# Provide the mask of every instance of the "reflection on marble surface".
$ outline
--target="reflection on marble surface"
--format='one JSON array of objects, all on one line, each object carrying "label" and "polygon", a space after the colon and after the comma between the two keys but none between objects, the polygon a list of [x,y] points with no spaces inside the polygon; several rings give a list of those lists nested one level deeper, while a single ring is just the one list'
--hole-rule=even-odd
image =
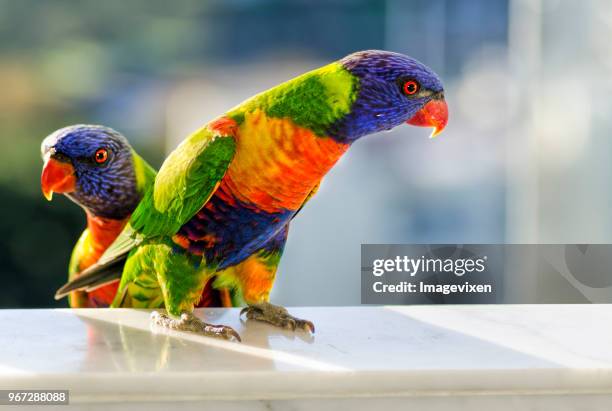
[{"label": "reflection on marble surface", "polygon": [[156,398],[193,397],[208,399],[268,399],[293,397],[414,395],[461,392],[533,393],[554,391],[560,393],[612,393],[612,305],[549,305],[515,306],[449,306],[293,308],[292,314],[313,320],[318,328],[315,336],[284,331],[262,323],[239,320],[238,309],[206,309],[195,312],[209,322],[230,325],[242,335],[243,343],[229,342],[181,332],[151,329],[148,310],[115,309],[51,310],[0,310],[0,388],[69,388],[77,400],[87,398],[111,399],[118,392],[134,401]]},{"label": "reflection on marble surface", "polygon": [[[116,316],[102,315],[99,310],[78,310],[77,315],[87,327],[89,361],[84,360],[80,371],[98,371],[103,370],[141,372],[160,371],[210,371],[211,366],[217,364],[220,358],[224,360],[223,371],[235,371],[244,370],[245,364],[254,369],[263,370],[276,368],[273,360],[280,360],[280,366],[299,366],[321,370],[337,370],[342,368],[281,352],[277,353],[264,349],[269,345],[268,340],[277,337],[309,343],[314,342],[314,337],[305,333],[293,333],[251,322],[242,322],[241,334],[251,342],[251,346],[160,328],[149,324],[150,311],[141,310],[119,310],[110,312]],[[229,317],[239,315],[236,310],[229,312],[213,309],[198,313],[211,323],[224,324],[231,322]],[[263,326],[267,332],[257,331]]]}]

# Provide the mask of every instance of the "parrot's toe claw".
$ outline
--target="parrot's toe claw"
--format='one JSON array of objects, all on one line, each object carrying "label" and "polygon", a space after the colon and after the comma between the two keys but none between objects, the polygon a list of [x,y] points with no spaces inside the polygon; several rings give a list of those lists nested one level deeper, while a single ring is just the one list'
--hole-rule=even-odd
[{"label": "parrot's toe claw", "polygon": [[205,328],[204,334],[210,336],[221,338],[228,340],[236,340],[241,343],[241,338],[239,334],[232,328],[228,326],[220,325],[206,325]]},{"label": "parrot's toe claw", "polygon": [[304,329],[302,330],[308,331],[313,334],[315,333],[315,328],[314,323],[308,320],[300,320],[300,323],[298,324],[299,328]]},{"label": "parrot's toe claw", "polygon": [[267,303],[262,303],[252,304],[242,309],[240,315],[246,314],[247,319],[266,322],[275,326],[292,331],[300,329],[314,334],[315,330],[314,324],[310,321],[291,316],[284,307],[274,305],[266,302]]},{"label": "parrot's toe claw", "polygon": [[236,340],[241,342],[240,335],[231,327],[223,325],[215,325],[204,322],[191,313],[183,312],[179,319],[175,319],[165,314],[154,311],[151,314],[152,321],[155,325],[175,330],[191,332],[211,337],[220,338],[228,340]]}]

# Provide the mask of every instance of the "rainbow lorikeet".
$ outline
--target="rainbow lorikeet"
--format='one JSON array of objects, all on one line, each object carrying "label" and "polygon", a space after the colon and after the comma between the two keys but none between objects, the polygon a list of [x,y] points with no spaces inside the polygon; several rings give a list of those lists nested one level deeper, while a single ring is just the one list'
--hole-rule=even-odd
[{"label": "rainbow lorikeet", "polygon": [[[405,123],[435,128],[432,135],[438,134],[446,125],[448,116],[442,83],[433,71],[414,59],[398,53],[374,50],[358,52],[298,77],[251,98],[191,134],[165,160],[151,189],[147,191],[121,234],[96,265],[85,271],[83,276],[93,282],[105,277],[107,270],[119,261],[126,261],[119,288],[112,306],[160,307],[164,302],[169,315],[154,313],[153,322],[162,326],[228,338],[240,338],[232,328],[207,324],[193,316],[192,312],[208,279],[214,278],[214,286],[231,288],[235,303],[244,301],[247,318],[264,321],[282,327],[315,331],[312,322],[291,316],[285,308],[270,304],[268,300],[291,221],[316,191],[322,178],[354,142],[364,136]],[[79,287],[69,283],[57,292],[58,297]]]},{"label": "rainbow lorikeet", "polygon": [[[133,150],[124,136],[111,128],[95,125],[74,125],[57,130],[46,138],[41,145],[41,152],[44,162],[41,178],[41,187],[46,199],[51,200],[53,193],[63,193],[84,209],[87,220],[87,226],[74,247],[69,264],[69,280],[74,279],[78,273],[93,265],[113,242],[120,233],[142,197],[145,190],[149,188],[154,180],[156,172]],[[71,308],[90,308],[111,306],[120,281],[116,280],[105,284],[90,284],[88,289],[70,292],[69,301]],[[198,305],[199,307],[222,305],[226,290],[213,290],[208,283]],[[122,271],[123,265],[116,267],[118,275]]]},{"label": "rainbow lorikeet", "polygon": [[[44,164],[41,179],[41,187],[46,199],[51,200],[53,193],[62,193],[83,208],[86,214],[87,226],[74,247],[69,264],[69,280],[75,279],[78,273],[93,265],[113,242],[122,230],[147,189],[152,185],[156,173],[131,147],[125,137],[113,129],[96,125],[74,125],[57,130],[44,139],[41,148]],[[90,291],[75,291],[70,294],[69,302],[72,308],[108,307],[112,303],[119,285],[119,281],[113,281]]]}]

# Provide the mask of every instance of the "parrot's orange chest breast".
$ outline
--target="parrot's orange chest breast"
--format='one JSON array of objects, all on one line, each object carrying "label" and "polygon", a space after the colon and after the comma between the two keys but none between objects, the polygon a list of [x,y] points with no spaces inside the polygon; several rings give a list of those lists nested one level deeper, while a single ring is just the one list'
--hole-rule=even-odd
[{"label": "parrot's orange chest breast", "polygon": [[78,269],[81,271],[96,263],[101,256],[120,233],[126,224],[128,219],[116,220],[101,218],[87,214],[87,225],[88,231],[84,243],[83,253],[80,260]]},{"label": "parrot's orange chest breast", "polygon": [[301,206],[308,195],[348,148],[347,144],[340,143],[330,138],[318,136],[310,130],[297,125],[287,118],[270,118],[261,111],[247,113],[237,132],[235,156],[222,183],[236,198],[246,203],[251,203],[268,212],[277,212],[287,210],[296,210]]}]

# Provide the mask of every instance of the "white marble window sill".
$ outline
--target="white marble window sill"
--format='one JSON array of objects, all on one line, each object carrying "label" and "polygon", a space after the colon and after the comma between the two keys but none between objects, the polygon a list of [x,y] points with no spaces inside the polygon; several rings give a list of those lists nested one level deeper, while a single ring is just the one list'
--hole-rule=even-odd
[{"label": "white marble window sill", "polygon": [[612,410],[612,305],[497,305],[493,306],[447,306],[292,308],[292,314],[315,321],[317,331],[314,337],[280,330],[264,324],[238,320],[238,309],[199,309],[196,314],[214,323],[231,325],[242,335],[243,343],[234,343],[177,332],[151,332],[148,310],[0,310],[0,389],[69,389],[71,404],[96,409],[245,409],[335,409],[410,408],[416,410],[477,409],[498,410],[549,409]]}]

